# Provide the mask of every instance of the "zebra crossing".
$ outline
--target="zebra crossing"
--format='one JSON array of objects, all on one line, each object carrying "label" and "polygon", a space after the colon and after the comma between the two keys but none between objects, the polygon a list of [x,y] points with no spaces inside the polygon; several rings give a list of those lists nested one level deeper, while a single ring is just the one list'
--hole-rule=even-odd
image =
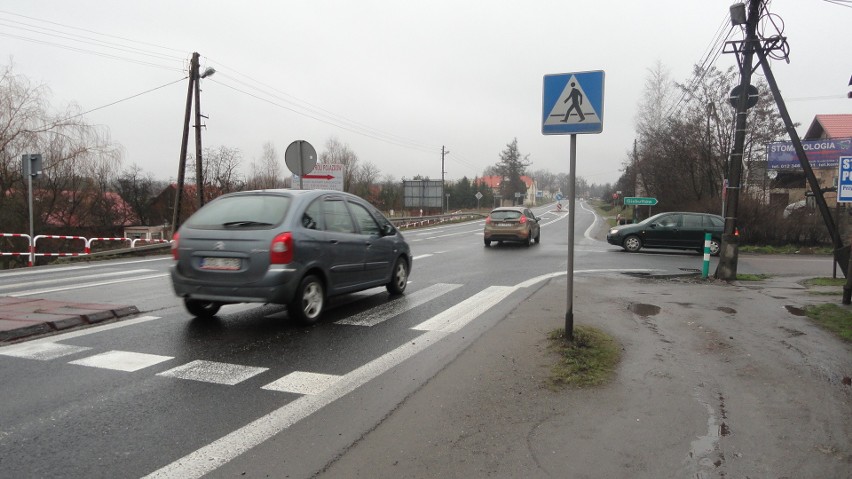
[{"label": "zebra crossing", "polygon": [[[134,351],[112,350],[98,352],[89,347],[66,344],[61,342],[81,335],[97,333],[99,326],[83,331],[73,332],[0,348],[0,356],[39,361],[61,361],[71,356],[85,356],[66,362],[71,365],[128,373],[133,373],[171,366],[166,371],[151,373],[158,377],[200,382],[228,386],[236,386],[254,377],[269,372],[269,368],[254,365],[238,364],[201,360],[194,360],[178,365],[168,364],[175,361],[176,357]],[[410,328],[432,338],[439,338],[457,331],[511,294],[518,287],[506,286],[490,286],[428,319]],[[437,283],[344,319],[338,320],[333,324],[347,327],[374,327],[415,308],[461,288],[461,284]],[[332,375],[309,371],[293,371],[260,387],[267,391],[293,393],[305,395],[319,394],[345,379],[346,375]],[[130,321],[148,321],[161,319],[155,316],[147,316]],[[114,328],[121,322],[107,326]]]}]

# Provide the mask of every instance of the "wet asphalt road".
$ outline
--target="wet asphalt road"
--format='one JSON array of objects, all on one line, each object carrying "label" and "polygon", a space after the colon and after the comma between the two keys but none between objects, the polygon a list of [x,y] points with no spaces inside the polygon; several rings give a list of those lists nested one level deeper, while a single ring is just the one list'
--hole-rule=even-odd
[{"label": "wet asphalt road", "polygon": [[[111,302],[135,305],[142,313],[132,319],[0,349],[0,468],[11,477],[195,477],[208,473],[238,470],[246,460],[278,458],[292,477],[308,477],[323,467],[382,420],[386,415],[540,287],[548,275],[566,273],[568,215],[547,208],[535,211],[542,219],[542,243],[528,248],[516,245],[483,247],[480,222],[406,232],[416,260],[405,299],[390,302],[384,290],[372,290],[336,300],[321,324],[309,329],[289,323],[285,308],[279,306],[233,305],[224,307],[215,321],[193,320],[173,295],[168,275],[169,257],[78,264],[0,274],[0,293],[92,302]],[[624,270],[676,272],[701,268],[702,256],[696,253],[660,252],[628,254],[595,239],[594,215],[577,205],[575,271],[586,276]],[[780,261],[740,256],[740,272],[771,272],[792,268],[830,276],[831,260],[807,258]]]}]

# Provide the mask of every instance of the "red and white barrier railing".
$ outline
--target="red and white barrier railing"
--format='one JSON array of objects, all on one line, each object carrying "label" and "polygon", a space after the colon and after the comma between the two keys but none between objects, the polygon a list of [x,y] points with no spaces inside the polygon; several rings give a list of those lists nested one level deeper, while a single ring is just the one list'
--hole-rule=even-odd
[{"label": "red and white barrier railing", "polygon": [[27,252],[0,252],[0,256],[28,256],[28,266],[33,266],[33,244],[30,235],[24,234],[0,233],[0,237],[25,238],[27,241]]},{"label": "red and white barrier railing", "polygon": [[[28,256],[28,267],[34,266],[35,256],[50,257],[86,256],[91,254],[92,244],[95,242],[128,242],[131,249],[136,247],[137,242],[144,242],[152,244],[161,243],[170,243],[170,240],[148,239],[141,238],[135,239],[120,237],[106,237],[88,238],[80,236],[60,235],[37,235],[32,238],[26,234],[0,233],[0,237],[22,238],[27,241],[27,251],[0,252],[0,256]],[[37,242],[41,239],[53,239],[70,240],[74,241],[79,240],[83,242],[83,251],[69,252],[36,252]]]}]

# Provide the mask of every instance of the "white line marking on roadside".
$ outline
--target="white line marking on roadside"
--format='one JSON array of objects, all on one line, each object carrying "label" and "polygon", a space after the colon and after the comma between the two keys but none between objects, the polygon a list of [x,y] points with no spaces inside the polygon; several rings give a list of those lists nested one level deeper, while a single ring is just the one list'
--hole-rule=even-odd
[{"label": "white line marking on roadside", "polygon": [[417,261],[415,260],[423,259],[434,255],[432,254],[423,254],[421,255],[415,256],[411,259]]},{"label": "white line marking on roadside", "polygon": [[442,332],[427,332],[347,374],[321,393],[303,396],[273,411],[205,446],[149,474],[144,478],[173,478],[180,479],[199,478],[211,472],[331,403],[342,397],[408,359],[421,352],[447,335]]},{"label": "white line marking on roadside", "polygon": [[498,303],[518,288],[507,286],[491,286],[426,321],[415,326],[410,329],[425,331],[434,331],[455,332],[474,319]]},{"label": "white line marking on roadside", "polygon": [[69,362],[71,364],[129,372],[134,372],[172,359],[174,357],[158,355],[114,350],[92,356]]},{"label": "white line marking on roadside", "polygon": [[318,394],[327,389],[340,380],[342,376],[307,372],[295,371],[277,380],[262,387],[261,389],[282,392],[287,392],[310,395]]},{"label": "white line marking on roadside", "polygon": [[150,275],[102,282],[98,282],[79,284],[71,286],[21,292],[10,293],[8,296],[16,297],[20,297],[65,291],[77,289],[102,286],[121,283],[148,280],[169,276],[169,273]]},{"label": "white line marking on roadside", "polygon": [[69,280],[70,279],[76,282],[84,280],[117,276],[124,276],[155,271],[151,269],[138,269],[134,270],[130,270],[82,276],[76,276],[72,278],[58,278],[33,281],[23,283],[19,283],[12,285],[0,286],[0,290],[13,288],[32,287],[49,284],[53,284]]}]

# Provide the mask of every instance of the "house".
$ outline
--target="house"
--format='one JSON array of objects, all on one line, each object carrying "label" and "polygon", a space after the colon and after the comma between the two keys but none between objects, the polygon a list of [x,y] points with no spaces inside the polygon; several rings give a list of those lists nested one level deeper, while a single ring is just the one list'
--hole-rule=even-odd
[{"label": "house", "polygon": [[[479,177],[474,182],[475,186],[484,185],[492,189],[497,199],[501,194],[501,186],[504,180],[504,177],[497,175]],[[523,202],[524,205],[534,205],[538,192],[537,186],[534,180],[528,176],[524,175],[520,177],[526,187],[526,193]],[[502,198],[501,206],[509,206],[515,204],[513,198]]]}]

